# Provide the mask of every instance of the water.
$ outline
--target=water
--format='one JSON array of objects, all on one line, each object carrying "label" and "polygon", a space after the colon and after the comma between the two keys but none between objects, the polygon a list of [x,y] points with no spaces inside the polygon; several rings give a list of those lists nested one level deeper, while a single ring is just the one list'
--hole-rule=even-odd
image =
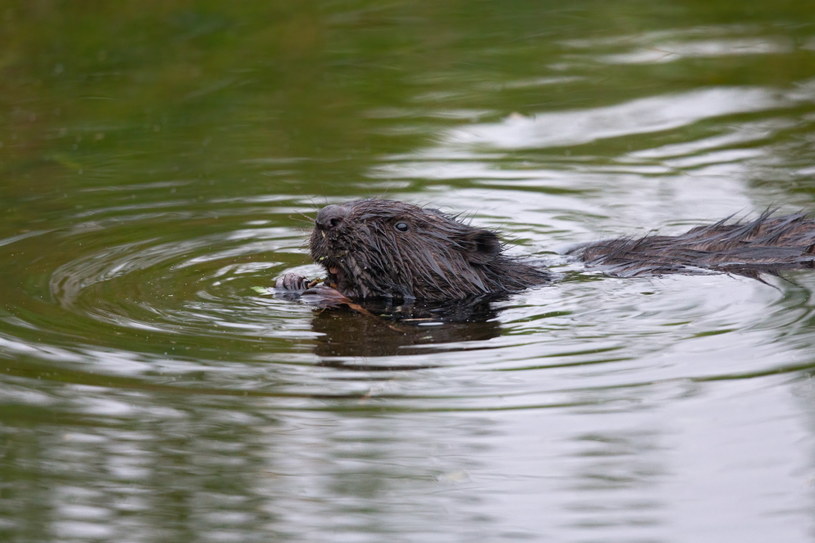
[{"label": "water", "polygon": [[[718,0],[702,4],[477,2],[418,5],[368,2],[238,4],[166,2],[145,11],[142,4],[10,3],[0,14],[4,33],[0,191],[0,538],[9,541],[786,541],[813,541],[814,274],[803,270],[761,282],[726,275],[614,280],[559,259],[556,251],[576,242],[652,231],[676,232],[735,213],[750,216],[768,207],[815,210],[815,13],[807,1],[752,5]],[[503,232],[514,253],[547,260],[563,280],[496,303],[485,322],[393,324],[351,313],[319,309],[257,293],[284,270],[317,271],[306,256],[309,219],[321,205],[374,195],[433,205]]]}]

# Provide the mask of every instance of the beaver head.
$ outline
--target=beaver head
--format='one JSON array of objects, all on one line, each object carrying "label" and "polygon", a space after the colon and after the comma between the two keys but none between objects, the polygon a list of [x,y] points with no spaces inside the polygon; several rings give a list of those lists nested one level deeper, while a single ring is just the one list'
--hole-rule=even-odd
[{"label": "beaver head", "polygon": [[412,300],[439,301],[514,292],[550,280],[546,271],[518,261],[503,254],[503,245],[494,232],[472,226],[436,210],[396,201],[365,199],[327,206],[319,211],[310,240],[311,254],[314,260],[325,268],[328,274],[327,282],[348,297],[359,299],[383,297]]}]

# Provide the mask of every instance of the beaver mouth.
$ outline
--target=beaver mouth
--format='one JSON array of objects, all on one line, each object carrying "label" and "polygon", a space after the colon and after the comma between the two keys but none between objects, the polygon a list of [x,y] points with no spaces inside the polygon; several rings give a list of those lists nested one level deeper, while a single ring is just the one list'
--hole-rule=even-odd
[{"label": "beaver mouth", "polygon": [[347,273],[342,261],[347,255],[347,251],[336,248],[336,240],[332,239],[324,232],[316,229],[311,239],[311,252],[313,260],[324,268],[326,276],[323,282],[326,285],[342,292],[348,285],[348,281],[351,276]]},{"label": "beaver mouth", "polygon": [[340,267],[333,263],[324,263],[324,267],[327,273],[324,283],[325,284],[331,287],[340,290],[340,285],[344,284],[347,278],[346,274]]}]

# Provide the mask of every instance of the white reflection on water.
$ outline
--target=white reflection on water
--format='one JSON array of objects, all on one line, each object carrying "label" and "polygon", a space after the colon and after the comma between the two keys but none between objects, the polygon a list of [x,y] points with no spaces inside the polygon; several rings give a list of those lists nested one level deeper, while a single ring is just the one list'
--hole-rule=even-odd
[{"label": "white reflection on water", "polygon": [[647,97],[609,106],[587,109],[539,113],[532,117],[511,116],[499,123],[487,123],[471,125],[451,130],[442,140],[451,146],[483,146],[496,149],[526,149],[578,145],[605,139],[673,129],[714,117],[792,106],[796,101],[780,92],[756,87],[718,87],[662,96]]},{"label": "white reflection on water", "polygon": [[686,58],[719,57],[733,55],[783,54],[789,52],[794,48],[791,41],[784,42],[776,39],[746,38],[735,38],[733,39],[701,40],[690,42],[670,41],[656,44],[651,47],[637,49],[623,53],[594,57],[601,61],[616,64],[660,63],[677,61]]}]

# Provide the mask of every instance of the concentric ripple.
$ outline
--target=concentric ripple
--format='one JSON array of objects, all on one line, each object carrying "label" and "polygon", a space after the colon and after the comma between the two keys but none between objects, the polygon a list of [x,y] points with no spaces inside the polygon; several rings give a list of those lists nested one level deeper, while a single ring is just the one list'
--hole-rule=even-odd
[{"label": "concentric ripple", "polygon": [[[223,394],[267,381],[270,368],[278,381],[274,394],[323,394],[329,385],[333,394],[370,395],[370,380],[378,381],[382,370],[457,367],[465,379],[468,367],[476,371],[466,393],[448,398],[443,381],[412,391],[410,381],[377,389],[376,396],[392,395],[415,409],[554,406],[584,395],[575,390],[603,388],[613,384],[622,391],[653,380],[706,378],[737,370],[719,365],[714,369],[681,365],[675,371],[653,365],[654,357],[673,367],[674,346],[680,354],[698,343],[707,354],[741,349],[753,352],[773,343],[772,330],[740,335],[741,347],[735,346],[731,331],[751,326],[742,316],[756,313],[754,307],[771,302],[779,293],[762,284],[725,278],[677,278],[662,281],[657,301],[643,295],[650,287],[642,282],[568,280],[555,286],[527,292],[501,304],[487,321],[444,325],[398,324],[335,312],[320,313],[305,305],[258,295],[253,287],[270,285],[277,273],[305,262],[305,229],[292,228],[292,216],[310,211],[307,207],[218,204],[175,209],[101,210],[58,229],[9,237],[0,245],[7,267],[21,286],[6,304],[1,340],[9,353],[69,363],[106,374],[141,374],[161,371],[185,380],[201,369],[223,373],[222,379],[207,378]],[[514,382],[516,371],[528,376],[543,371],[559,378],[545,386],[535,380],[495,399],[492,382],[483,382],[483,370],[497,370]],[[770,350],[754,364],[740,363],[737,373],[761,372],[784,365]],[[787,308],[778,317],[793,326],[808,315]],[[285,378],[286,366],[310,368],[309,374]],[[710,296],[725,287],[727,296]],[[592,344],[589,350],[574,346]]]},{"label": "concentric ripple", "polygon": [[[122,349],[124,345],[138,352],[167,352],[181,348],[197,356],[210,352],[209,358],[231,345],[273,341],[281,321],[274,318],[273,301],[253,294],[252,286],[269,286],[282,267],[303,263],[303,231],[275,225],[275,220],[289,222],[290,211],[236,205],[230,212],[208,210],[179,212],[171,210],[147,213],[140,209],[102,219],[80,220],[59,229],[27,233],[0,240],[0,255],[13,282],[20,285],[11,299],[5,300],[3,319],[6,324],[2,339],[10,350],[21,352],[60,350],[76,351],[80,346]],[[97,216],[114,213],[110,210],[99,210]]]}]

